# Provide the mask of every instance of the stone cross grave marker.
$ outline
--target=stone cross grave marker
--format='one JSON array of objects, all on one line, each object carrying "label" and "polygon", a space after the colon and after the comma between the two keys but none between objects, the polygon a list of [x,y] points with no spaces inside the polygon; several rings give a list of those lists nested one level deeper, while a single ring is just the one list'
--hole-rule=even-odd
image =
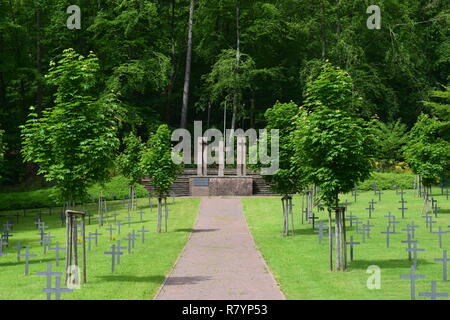
[{"label": "stone cross grave marker", "polygon": [[414,262],[414,266],[417,267],[417,252],[425,251],[425,249],[418,249],[417,246],[417,242],[413,242],[415,243],[411,243],[413,244],[413,248],[409,248],[405,249],[409,252],[412,252],[413,254]]},{"label": "stone cross grave marker", "polygon": [[416,297],[415,290],[415,280],[418,279],[424,279],[425,277],[425,275],[416,275],[416,266],[414,265],[412,265],[410,269],[410,273],[407,275],[400,275],[400,278],[403,279],[409,279],[410,281],[410,286],[411,300],[415,300],[415,295]]},{"label": "stone cross grave marker", "polygon": [[116,249],[118,253],[117,258],[117,264],[120,265],[120,256],[122,255],[121,250],[123,249],[127,249],[127,247],[125,246],[121,246],[120,243],[121,240],[117,240],[117,242]]},{"label": "stone cross grave marker", "polygon": [[88,250],[91,251],[91,240],[96,240],[96,237],[91,236],[91,232],[88,237],[87,235],[86,237],[84,238],[88,240]]},{"label": "stone cross grave marker", "polygon": [[129,220],[127,222],[129,228],[131,225],[131,220],[133,220],[133,218],[129,213],[126,219]]},{"label": "stone cross grave marker", "polygon": [[140,216],[140,220],[141,224],[143,221],[142,217],[144,214],[144,210],[143,212],[142,207],[138,213]]},{"label": "stone cross grave marker", "polygon": [[312,216],[310,218],[312,222],[312,227],[314,230],[315,226],[315,220],[320,218],[318,217],[316,217],[314,212],[313,214],[312,212]]},{"label": "stone cross grave marker", "polygon": [[57,266],[59,266],[59,251],[62,251],[66,249],[65,247],[59,247],[59,241],[55,241],[55,247],[49,247],[49,250],[53,250],[55,251],[56,265]]},{"label": "stone cross grave marker", "polygon": [[98,233],[98,231],[96,228],[95,233],[93,233],[89,232],[89,236],[92,237],[94,237],[95,241],[96,248],[98,245],[98,237],[104,234]]},{"label": "stone cross grave marker", "polygon": [[29,249],[30,248],[26,247],[26,253],[24,254],[19,254],[20,257],[25,257],[25,275],[28,275],[29,271],[29,258],[31,257],[35,257],[38,255],[34,254],[29,254]]},{"label": "stone cross grave marker", "polygon": [[374,193],[376,196],[377,190],[377,184],[375,183],[371,186],[373,186]]},{"label": "stone cross grave marker", "polygon": [[314,232],[319,234],[319,244],[321,244],[323,239],[323,237],[325,234],[327,229],[328,229],[322,220],[320,220],[319,223],[319,227],[316,227],[316,231],[315,229]]},{"label": "stone cross grave marker", "polygon": [[13,236],[13,234],[11,234],[7,231],[5,231],[2,235],[3,244],[7,246],[5,247],[9,247],[9,238]]},{"label": "stone cross grave marker", "polygon": [[382,192],[380,191],[382,190],[380,190],[376,192],[376,195],[378,195],[378,201],[381,202],[381,195],[385,194]]},{"label": "stone cross grave marker", "polygon": [[114,223],[117,223],[117,217],[121,215],[117,213],[111,214],[112,217],[114,217]]},{"label": "stone cross grave marker", "polygon": [[112,241],[113,230],[117,230],[115,227],[114,229],[110,223],[109,228],[105,228],[106,231],[109,231],[110,241]]},{"label": "stone cross grave marker", "polygon": [[[131,234],[135,241],[137,240],[136,238],[141,236],[135,233],[137,232],[133,229]],[[134,241],[132,241],[132,247],[134,250]]]},{"label": "stone cross grave marker", "polygon": [[434,221],[432,216],[430,215],[425,215],[427,216],[423,216],[421,217],[425,218],[425,222],[427,227],[429,227],[429,232],[432,233],[433,231],[433,229],[432,228],[434,223],[436,223],[436,221]]},{"label": "stone cross grave marker", "polygon": [[408,231],[407,236],[407,240],[403,240],[400,242],[405,243],[408,245],[407,251],[408,253],[408,259],[410,262],[412,258],[411,255],[411,244],[416,243],[418,242],[416,240],[412,240],[410,231],[409,233]]},{"label": "stone cross grave marker", "polygon": [[121,226],[125,225],[121,223],[119,219],[119,221],[113,225],[117,226],[118,235],[122,234],[121,233]]},{"label": "stone cross grave marker", "polygon": [[72,292],[73,290],[74,289],[65,288],[61,288],[61,277],[56,277],[55,284],[55,288],[44,288],[43,291],[47,293],[55,293],[55,300],[61,300],[61,293],[66,292]]},{"label": "stone cross grave marker", "polygon": [[370,239],[370,233],[372,230],[370,229],[374,227],[374,225],[371,225],[369,220],[368,219],[367,224],[363,224],[362,227],[365,228],[366,232],[367,230],[367,239]]},{"label": "stone cross grave marker", "polygon": [[145,240],[145,233],[151,232],[149,230],[145,230],[145,226],[141,226],[143,227],[139,230],[137,231],[141,233],[141,238],[143,244]]},{"label": "stone cross grave marker", "polygon": [[439,231],[437,232],[433,232],[434,234],[438,234],[439,239],[439,243],[440,249],[442,249],[443,241],[442,236],[445,234],[450,233],[447,231],[442,231],[442,227],[440,226],[438,227]]},{"label": "stone cross grave marker", "polygon": [[441,293],[437,292],[436,285],[436,281],[432,281],[432,287],[431,292],[419,292],[419,296],[424,297],[430,297],[432,301],[433,300],[437,300],[438,297],[448,297],[448,293]]},{"label": "stone cross grave marker", "polygon": [[408,202],[404,200],[402,196],[401,202],[400,200],[399,203],[401,203],[401,208],[397,208],[402,211],[402,219],[404,219],[404,216],[405,210],[409,209],[405,207],[405,203],[406,203]]},{"label": "stone cross grave marker", "polygon": [[354,245],[359,245],[360,243],[361,242],[357,242],[353,241],[353,236],[350,236],[350,241],[347,241],[346,244],[350,246],[350,261],[353,261],[354,259]]},{"label": "stone cross grave marker", "polygon": [[390,234],[392,234],[394,233],[390,231],[390,224],[389,226],[388,224],[387,229],[385,232],[381,232],[382,234],[386,234],[386,247],[389,248],[389,244]]},{"label": "stone cross grave marker", "polygon": [[3,251],[3,247],[4,243],[2,238],[0,238],[0,256],[6,255],[8,253],[4,252]]},{"label": "stone cross grave marker", "polygon": [[115,267],[116,255],[122,255],[123,253],[119,251],[116,251],[116,245],[112,245],[111,247],[111,251],[103,253],[106,254],[110,254],[112,258],[112,263],[111,268],[113,274],[115,271]]},{"label": "stone cross grave marker", "polygon": [[133,235],[130,233],[128,233],[128,236],[122,240],[128,241],[128,253],[131,254],[132,252],[132,248],[134,248],[134,241],[137,239],[131,236]]},{"label": "stone cross grave marker", "polygon": [[52,238],[55,238],[55,236],[51,236],[51,234],[50,232],[44,236],[40,242],[44,245],[44,254],[48,253],[47,252],[47,248],[50,247],[50,246],[52,242]]},{"label": "stone cross grave marker", "polygon": [[[61,277],[62,272],[52,272],[52,266],[50,261],[47,265],[47,271],[45,272],[37,272],[36,275],[39,276],[46,276],[47,278],[47,288],[51,288],[52,282],[52,276]],[[51,292],[47,292],[47,300],[51,300]]]},{"label": "stone cross grave marker", "polygon": [[447,262],[450,262],[450,259],[447,258],[447,249],[443,250],[443,258],[435,258],[434,261],[437,262],[442,262],[443,264],[443,281],[447,282]]},{"label": "stone cross grave marker", "polygon": [[350,224],[350,227],[352,227],[353,223],[353,221],[358,219],[359,218],[351,213],[353,212],[350,212],[349,216],[348,216]]},{"label": "stone cross grave marker", "polygon": [[357,200],[357,196],[359,196],[359,194],[357,192],[357,188],[355,187],[352,191],[352,195],[354,198],[354,202],[358,201]]},{"label": "stone cross grave marker", "polygon": [[[20,259],[21,249],[27,248],[25,246],[21,246],[21,241],[19,240],[18,239],[17,246],[12,247],[13,249],[17,249],[17,260],[20,264]],[[0,253],[1,251],[1,246],[0,248]]]}]

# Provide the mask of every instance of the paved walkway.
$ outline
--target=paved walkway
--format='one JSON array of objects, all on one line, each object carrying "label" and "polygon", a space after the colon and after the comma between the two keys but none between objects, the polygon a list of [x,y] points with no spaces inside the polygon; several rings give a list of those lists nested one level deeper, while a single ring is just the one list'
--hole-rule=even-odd
[{"label": "paved walkway", "polygon": [[256,249],[243,215],[240,200],[236,198],[215,198],[202,198],[199,215],[195,228],[174,269],[166,281],[155,299],[174,300],[234,300],[245,299],[252,300],[267,299],[272,300],[284,298],[270,272],[267,271],[264,261]]}]

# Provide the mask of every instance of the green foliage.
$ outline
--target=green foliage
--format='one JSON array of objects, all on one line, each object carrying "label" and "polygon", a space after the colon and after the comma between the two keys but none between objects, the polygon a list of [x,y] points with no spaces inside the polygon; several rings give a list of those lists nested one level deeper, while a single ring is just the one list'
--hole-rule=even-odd
[{"label": "green foliage", "polygon": [[373,191],[373,184],[376,184],[378,190],[392,190],[392,181],[396,184],[402,189],[412,189],[412,181],[415,180],[415,175],[411,173],[406,173],[384,172],[372,172],[369,178],[362,182],[357,185],[358,190],[365,191]]},{"label": "green foliage", "polygon": [[157,197],[167,197],[171,187],[177,176],[182,170],[182,166],[175,164],[172,160],[171,134],[167,125],[161,125],[155,133],[151,135],[143,152],[142,157],[142,166],[144,174],[148,175],[151,180],[151,184]]},{"label": "green foliage", "polygon": [[98,60],[92,52],[87,58],[78,54],[72,49],[66,49],[57,63],[51,62],[51,67],[47,77],[49,84],[56,87],[54,106],[43,110],[40,118],[32,107],[27,124],[22,127],[23,151],[24,161],[36,162],[39,166],[38,173],[45,176],[46,180],[55,182],[63,200],[70,201],[80,200],[87,195],[86,188],[96,182],[105,182],[109,177],[108,169],[112,167],[119,142],[116,136],[117,124],[114,118],[115,109],[113,104],[108,104],[96,97],[97,72],[99,68]]},{"label": "green foliage", "polygon": [[301,108],[296,123],[297,127],[294,133],[293,143],[295,151],[292,161],[298,177],[302,178],[304,184],[313,184],[321,187],[321,197],[327,207],[337,206],[339,202],[338,194],[350,192],[354,186],[368,178],[372,170],[373,138],[365,122],[351,115],[353,110],[350,105],[353,100],[351,88],[352,84],[351,79],[347,74],[334,67],[325,64],[322,73],[330,73],[330,75],[323,74],[308,84],[306,106]]},{"label": "green foliage", "polygon": [[275,129],[279,130],[279,169],[276,174],[263,176],[265,180],[269,183],[273,191],[284,195],[296,193],[301,188],[298,184],[299,179],[295,176],[295,172],[292,170],[291,159],[293,147],[292,142],[292,133],[295,128],[295,122],[294,120],[299,108],[294,102],[286,103],[281,103],[277,102],[273,107],[266,110],[265,115],[267,123],[266,129],[270,132],[271,129]]},{"label": "green foliage", "polygon": [[125,147],[124,152],[120,154],[116,160],[116,168],[122,175],[128,179],[128,184],[132,186],[136,185],[141,179],[143,175],[143,171],[141,165],[141,154],[143,149],[143,145],[140,138],[133,133],[131,133],[123,140]]},{"label": "green foliage", "polygon": [[437,118],[429,116],[425,114],[421,114],[418,120],[410,132],[408,137],[408,141],[404,149],[405,158],[414,172],[422,177],[423,183],[428,186],[437,181],[449,165],[450,161],[450,142],[443,139],[443,133],[448,130],[449,122],[440,122]]},{"label": "green foliage", "polygon": [[396,162],[403,161],[403,155],[402,148],[407,141],[407,127],[399,120],[388,123],[384,123],[375,118],[370,123],[371,130],[375,138],[374,142],[375,142],[376,159],[381,162],[381,169],[387,169],[393,166]]}]

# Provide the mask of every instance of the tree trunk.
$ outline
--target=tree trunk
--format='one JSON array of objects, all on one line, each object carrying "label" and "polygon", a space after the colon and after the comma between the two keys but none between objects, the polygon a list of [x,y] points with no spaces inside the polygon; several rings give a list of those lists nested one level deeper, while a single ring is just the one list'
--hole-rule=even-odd
[{"label": "tree trunk", "polygon": [[182,106],[181,115],[180,128],[187,128],[187,114],[189,97],[190,77],[191,72],[192,52],[192,31],[193,27],[194,5],[195,0],[191,0],[190,3],[189,19],[188,28],[188,39],[187,50],[186,61],[185,76],[183,94],[183,102]]},{"label": "tree trunk", "polygon": [[233,110],[231,128],[234,131],[236,127],[237,116],[237,112],[239,103],[239,89],[237,86],[239,74],[240,60],[240,1],[238,0],[236,3],[236,57],[235,76],[236,84],[233,97]]},{"label": "tree trunk", "polygon": [[320,25],[321,41],[322,49],[321,56],[322,60],[325,60],[326,54],[326,44],[325,25],[325,16],[324,9],[325,11],[324,5],[324,1],[322,0],[320,2],[321,20]]},{"label": "tree trunk", "polygon": [[176,0],[171,0],[171,22],[170,26],[171,38],[172,45],[171,46],[171,67],[170,80],[167,91],[167,97],[166,110],[165,115],[166,123],[170,122],[171,111],[172,107],[172,95],[175,82],[178,68],[177,69],[176,54],[176,50],[175,27],[175,10]]},{"label": "tree trunk", "polygon": [[336,206],[335,211],[336,215],[335,224],[336,251],[336,270],[341,271],[345,271],[347,266],[346,257],[346,246],[345,217],[345,207],[340,207]]},{"label": "tree trunk", "polygon": [[329,246],[329,260],[330,266],[329,264],[330,270],[331,271],[333,271],[333,253],[332,234],[332,228],[331,215],[331,211],[332,210],[328,209],[328,228]]},{"label": "tree trunk", "polygon": [[160,197],[158,197],[158,208],[157,225],[157,233],[161,233],[162,214],[162,198]]},{"label": "tree trunk", "polygon": [[36,106],[37,110],[41,110],[43,101],[43,88],[41,79],[42,69],[42,59],[41,36],[41,12],[39,8],[36,8],[36,26],[37,30],[36,39],[36,57],[37,81],[36,102]]}]

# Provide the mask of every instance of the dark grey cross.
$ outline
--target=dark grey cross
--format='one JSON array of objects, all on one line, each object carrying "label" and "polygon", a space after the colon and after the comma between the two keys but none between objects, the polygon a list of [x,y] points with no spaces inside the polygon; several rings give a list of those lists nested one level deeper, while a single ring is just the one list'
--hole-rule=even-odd
[{"label": "dark grey cross", "polygon": [[147,233],[151,231],[145,230],[145,226],[142,226],[141,230],[139,230],[137,231],[141,233],[142,244],[143,242],[144,244],[145,238],[145,233]]},{"label": "dark grey cross", "polygon": [[399,193],[398,191],[399,187],[396,183],[395,187],[396,195],[400,194]]},{"label": "dark grey cross", "polygon": [[[50,261],[47,265],[47,271],[45,272],[37,272],[36,275],[39,276],[46,276],[47,278],[47,288],[51,288],[52,278],[53,276],[60,277],[61,277],[61,272],[52,272],[52,267]],[[51,300],[51,292],[47,292],[47,300]]]},{"label": "dark grey cross", "polygon": [[48,253],[47,252],[47,247],[50,247],[52,240],[52,238],[55,238],[55,236],[51,236],[50,232],[47,234],[46,234],[40,242],[43,243],[44,247],[44,254]]},{"label": "dark grey cross", "polygon": [[66,249],[67,248],[61,247],[59,247],[59,241],[56,241],[55,243],[55,247],[49,247],[49,250],[53,250],[55,251],[56,259],[56,266],[59,266],[59,251],[62,251]]},{"label": "dark grey cross", "polygon": [[55,300],[61,300],[61,293],[66,292],[72,292],[73,290],[74,289],[65,288],[61,288],[61,277],[56,277],[55,284],[55,288],[44,288],[43,291],[47,293],[55,293]]},{"label": "dark grey cross", "polygon": [[25,257],[25,275],[28,275],[29,269],[29,258],[31,257],[35,257],[38,255],[34,254],[29,254],[29,249],[30,248],[26,247],[26,253],[24,254],[19,254],[20,257]]},{"label": "dark grey cross", "polygon": [[369,203],[369,207],[364,209],[368,210],[369,214],[369,220],[371,218],[372,210],[373,212],[373,208]]},{"label": "dark grey cross", "polygon": [[432,301],[433,300],[437,300],[438,297],[448,297],[448,293],[438,293],[436,287],[436,281],[432,281],[432,287],[431,292],[419,292],[419,296],[424,297],[430,297]]},{"label": "dark grey cross", "polygon": [[353,241],[353,236],[350,236],[350,241],[347,241],[346,244],[350,246],[350,260],[353,261],[354,254],[354,250],[353,246],[355,245],[359,245],[360,243],[361,242],[357,242]]},{"label": "dark grey cross", "polygon": [[397,209],[402,210],[402,219],[404,219],[404,216],[405,210],[409,209],[405,207],[405,203],[408,201],[405,201],[402,197],[401,201],[398,201],[401,203],[402,207]]},{"label": "dark grey cross", "polygon": [[[21,241],[19,240],[18,239],[17,246],[12,247],[13,249],[17,249],[17,260],[20,264],[20,257],[21,249],[27,248],[25,246],[21,246]],[[1,253],[1,249],[0,247],[0,251]]]},{"label": "dark grey cross", "polygon": [[[136,238],[141,236],[135,233],[137,232],[133,229],[132,232],[132,237],[136,239],[133,240],[138,240]],[[134,241],[132,243],[132,247],[134,250]]]},{"label": "dark grey cross", "polygon": [[312,221],[312,227],[314,230],[315,226],[315,220],[320,218],[318,217],[316,217],[314,213],[313,213],[311,217],[310,218]]},{"label": "dark grey cross", "polygon": [[367,224],[363,224],[362,227],[365,228],[366,232],[367,230],[367,239],[370,239],[370,233],[372,230],[370,229],[374,227],[374,225],[371,225],[369,220],[368,219]]},{"label": "dark grey cross", "polygon": [[120,255],[122,254],[121,251],[123,249],[127,249],[127,247],[122,247],[120,244],[120,240],[117,240],[117,242],[116,249],[119,254],[117,256],[117,264],[120,265]]},{"label": "dark grey cross", "polygon": [[16,212],[15,217],[16,215],[16,223],[19,224],[19,221],[20,213]]},{"label": "dark grey cross", "polygon": [[443,264],[443,281],[447,282],[447,262],[450,262],[450,259],[447,258],[447,249],[443,250],[443,258],[435,258],[434,261],[437,262],[442,262]]},{"label": "dark grey cross", "polygon": [[355,228],[355,232],[358,233],[359,233],[360,229],[359,230],[359,225],[363,223],[358,219],[356,219],[355,222],[356,227]]},{"label": "dark grey cross", "polygon": [[386,234],[386,243],[388,249],[389,247],[389,242],[390,234],[392,234],[394,233],[390,231],[390,225],[388,225],[387,228],[386,232],[381,232],[382,234]]},{"label": "dark grey cross", "polygon": [[357,188],[355,187],[352,191],[352,195],[354,198],[355,203],[357,199],[357,195],[358,197],[359,195],[357,192]]},{"label": "dark grey cross", "polygon": [[319,227],[316,227],[317,230],[314,230],[314,232],[319,234],[319,243],[320,245],[323,239],[324,234],[325,235],[327,228],[323,222],[324,221],[320,221],[319,223]]},{"label": "dark grey cross", "polygon": [[112,241],[112,234],[113,230],[117,230],[115,227],[114,229],[110,223],[109,228],[105,228],[106,231],[109,231],[110,237],[110,241]]},{"label": "dark grey cross", "polygon": [[377,184],[375,183],[373,185],[373,189],[376,196],[377,188]]},{"label": "dark grey cross", "polygon": [[396,233],[396,224],[401,223],[398,221],[396,221],[396,217],[394,216],[392,216],[392,218],[389,222],[389,224],[393,226],[393,233]]},{"label": "dark grey cross", "polygon": [[103,234],[98,233],[98,231],[96,228],[95,233],[93,233],[89,232],[89,237],[93,237],[95,240],[95,245],[98,246],[98,236],[103,235]]},{"label": "dark grey cross", "polygon": [[122,255],[123,253],[119,251],[116,251],[116,245],[112,245],[111,247],[111,251],[103,253],[106,254],[110,254],[112,258],[112,262],[111,269],[113,274],[115,271],[115,267],[116,255]]},{"label": "dark grey cross", "polygon": [[397,192],[397,195],[398,193],[401,197],[402,200],[404,195],[405,194],[407,193],[403,191],[403,190],[402,188],[400,192]]},{"label": "dark grey cross", "polygon": [[422,252],[426,250],[424,249],[418,249],[417,246],[417,242],[413,242],[415,243],[411,243],[413,244],[413,248],[407,248],[406,250],[409,252],[413,252],[414,260],[414,266],[417,266],[417,252],[423,251]]},{"label": "dark grey cross", "polygon": [[120,220],[115,224],[113,224],[119,228],[117,228],[118,234],[119,236],[121,233],[121,226],[125,225],[121,223]]},{"label": "dark grey cross", "polygon": [[84,238],[88,240],[88,250],[91,251],[91,240],[96,240],[96,237],[91,236],[91,233],[89,233],[89,236],[87,236]]},{"label": "dark grey cross", "polygon": [[143,222],[142,217],[144,214],[144,210],[143,212],[142,207],[139,212],[138,212],[140,216],[140,222],[142,223]]},{"label": "dark grey cross", "polygon": [[104,217],[101,215],[100,214],[97,218],[97,220],[99,224],[99,226],[102,226],[104,221]]},{"label": "dark grey cross", "polygon": [[447,187],[446,192],[446,200],[449,200],[449,197],[450,191]]},{"label": "dark grey cross", "polygon": [[441,208],[437,206],[437,200],[432,199],[432,209],[435,215],[435,217],[437,217],[438,211]]},{"label": "dark grey cross", "polygon": [[347,210],[348,205],[352,203],[347,201],[349,200],[346,199],[345,202],[341,203],[346,207]]},{"label": "dark grey cross", "polygon": [[359,218],[351,213],[353,212],[350,212],[349,216],[348,216],[350,223],[350,227],[352,227],[353,221],[353,220],[357,220]]},{"label": "dark grey cross", "polygon": [[8,253],[4,252],[3,251],[3,244],[4,246],[3,241],[3,240],[4,239],[0,238],[0,256],[6,255]]},{"label": "dark grey cross", "polygon": [[411,244],[413,243],[417,243],[417,241],[416,240],[412,240],[411,238],[411,234],[409,231],[407,234],[407,240],[403,240],[400,242],[405,243],[407,243],[408,247],[408,259],[410,262],[412,258],[411,257]]},{"label": "dark grey cross", "polygon": [[118,222],[117,221],[117,217],[121,215],[117,213],[115,213],[110,215],[113,217],[114,217],[114,223]]},{"label": "dark grey cross", "polygon": [[381,191],[381,190],[378,191],[376,191],[376,195],[378,195],[378,199],[380,203],[381,201],[381,195],[385,194],[382,192]]},{"label": "dark grey cross", "polygon": [[414,224],[414,222],[413,220],[411,224],[412,234],[412,239],[415,239],[415,229],[418,228],[419,228],[419,226]]},{"label": "dark grey cross", "polygon": [[6,232],[3,233],[2,237],[3,243],[7,246],[5,247],[9,247],[9,238],[13,236],[13,235],[6,231]]},{"label": "dark grey cross", "polygon": [[132,219],[133,221],[133,217],[130,215],[128,215],[126,219],[128,220],[127,224],[128,222],[128,227],[130,227],[131,221]]},{"label": "dark grey cross", "polygon": [[432,228],[434,223],[436,223],[436,221],[434,221],[432,216],[431,215],[427,215],[425,216],[421,216],[424,217],[426,220],[426,226],[429,226],[430,230],[430,234],[431,233],[433,232],[433,228]]},{"label": "dark grey cross", "polygon": [[131,233],[128,233],[128,237],[123,239],[123,240],[128,241],[128,253],[131,254],[131,249],[134,248],[134,241],[137,239],[133,237]]},{"label": "dark grey cross", "polygon": [[410,269],[410,271],[409,275],[400,275],[400,278],[403,279],[408,279],[410,280],[410,284],[411,300],[415,300],[415,280],[417,279],[421,279],[425,278],[425,275],[416,275],[415,273],[416,269],[415,265],[412,265]]},{"label": "dark grey cross", "polygon": [[3,231],[7,232],[12,230],[12,225],[8,219],[7,223],[3,224]]},{"label": "dark grey cross", "polygon": [[443,243],[442,239],[442,235],[445,234],[450,233],[447,231],[442,231],[442,227],[440,225],[438,229],[440,230],[437,232],[433,232],[434,234],[438,234],[439,238],[439,241],[440,249],[442,249],[442,243]]},{"label": "dark grey cross", "polygon": [[362,231],[362,243],[365,243],[366,241],[366,232],[370,232],[371,231],[365,228],[364,229],[364,224],[362,229],[361,227],[359,230]]}]

